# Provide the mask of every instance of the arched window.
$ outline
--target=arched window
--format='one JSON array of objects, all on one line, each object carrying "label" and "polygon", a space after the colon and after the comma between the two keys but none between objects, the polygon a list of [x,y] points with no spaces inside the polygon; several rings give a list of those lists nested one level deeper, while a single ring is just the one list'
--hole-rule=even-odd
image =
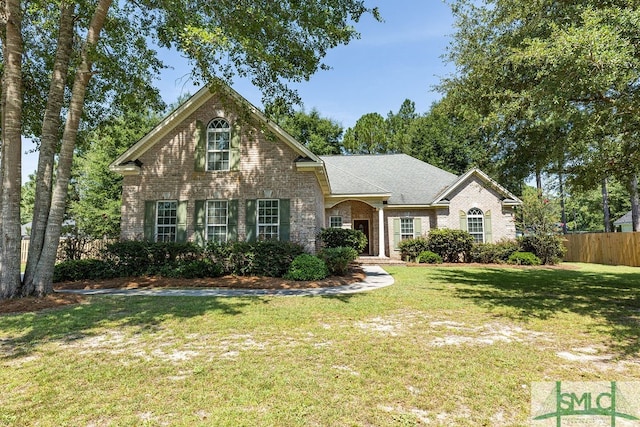
[{"label": "arched window", "polygon": [[212,171],[222,171],[230,169],[230,127],[228,122],[221,118],[216,118],[209,123],[207,130],[207,170]]},{"label": "arched window", "polygon": [[477,208],[471,208],[467,213],[467,231],[474,237],[475,241],[479,243],[483,243],[485,239],[484,232],[484,216],[483,211]]}]

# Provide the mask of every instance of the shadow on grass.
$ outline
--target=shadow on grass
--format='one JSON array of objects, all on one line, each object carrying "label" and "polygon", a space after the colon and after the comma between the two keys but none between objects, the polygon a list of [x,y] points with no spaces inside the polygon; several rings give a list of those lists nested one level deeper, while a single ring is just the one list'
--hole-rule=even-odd
[{"label": "shadow on grass", "polygon": [[612,348],[626,356],[638,356],[640,349],[640,273],[597,273],[566,270],[526,269],[457,269],[440,269],[432,271],[432,277],[444,282],[450,282],[468,285],[456,288],[454,293],[457,297],[471,299],[479,305],[489,309],[497,307],[509,307],[515,309],[514,317],[524,320],[532,318],[547,319],[559,313],[568,312],[585,316],[602,317],[610,327],[609,333],[612,341]]},{"label": "shadow on grass", "polygon": [[182,297],[178,298],[156,297],[100,296],[91,298],[91,302],[49,311],[36,312],[20,315],[0,316],[0,331],[17,337],[8,339],[0,339],[0,360],[26,356],[42,343],[57,341],[72,341],[92,336],[92,329],[108,325],[115,329],[119,327],[133,327],[135,332],[142,332],[156,329],[164,321],[172,319],[189,318],[200,316],[206,313],[216,312],[230,316],[241,315],[248,306],[268,303],[269,299],[256,297],[238,298],[216,297]]}]

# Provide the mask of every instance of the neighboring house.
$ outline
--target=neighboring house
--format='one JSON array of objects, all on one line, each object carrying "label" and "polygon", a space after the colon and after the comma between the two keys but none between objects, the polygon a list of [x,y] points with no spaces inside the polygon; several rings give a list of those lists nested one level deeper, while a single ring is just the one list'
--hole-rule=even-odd
[{"label": "neighboring house", "polygon": [[520,200],[479,170],[472,169],[460,177],[403,154],[348,156],[316,156],[230,88],[222,88],[215,93],[204,87],[111,164],[110,169],[124,175],[121,234],[122,239],[144,239],[162,241],[221,241],[268,239],[292,240],[301,244],[311,251],[317,249],[316,235],[322,227],[358,228],[368,236],[369,244],[364,254],[398,258],[397,244],[403,239],[426,235],[431,228],[467,229],[477,241],[488,242],[515,237],[514,207],[521,204]]},{"label": "neighboring house", "polygon": [[633,232],[632,212],[630,211],[615,221],[614,222],[614,226],[622,232]]}]

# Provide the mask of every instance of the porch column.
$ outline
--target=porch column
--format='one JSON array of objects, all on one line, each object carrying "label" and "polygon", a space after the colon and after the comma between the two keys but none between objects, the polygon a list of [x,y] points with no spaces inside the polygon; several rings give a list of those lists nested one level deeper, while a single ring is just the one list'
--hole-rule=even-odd
[{"label": "porch column", "polygon": [[382,205],[378,209],[378,227],[379,225],[378,236],[379,258],[387,258],[385,252],[385,235],[384,228],[385,230],[384,223],[384,209]]}]

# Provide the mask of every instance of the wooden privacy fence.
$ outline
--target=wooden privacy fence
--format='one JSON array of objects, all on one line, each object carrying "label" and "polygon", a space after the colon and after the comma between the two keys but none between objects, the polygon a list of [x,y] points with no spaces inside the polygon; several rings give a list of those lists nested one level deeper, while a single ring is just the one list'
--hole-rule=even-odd
[{"label": "wooden privacy fence", "polygon": [[567,253],[563,260],[574,262],[596,263],[610,265],[640,266],[640,233],[634,232],[622,232],[618,233],[604,233],[570,234],[564,236]]},{"label": "wooden privacy fence", "polygon": [[[69,259],[71,253],[76,254],[71,258],[82,259],[99,257],[101,251],[106,248],[107,244],[115,242],[115,239],[93,240],[86,240],[71,238],[66,238],[62,237],[57,251],[57,259],[60,261]],[[24,264],[27,260],[30,239],[23,239],[21,242],[21,263]]]}]

